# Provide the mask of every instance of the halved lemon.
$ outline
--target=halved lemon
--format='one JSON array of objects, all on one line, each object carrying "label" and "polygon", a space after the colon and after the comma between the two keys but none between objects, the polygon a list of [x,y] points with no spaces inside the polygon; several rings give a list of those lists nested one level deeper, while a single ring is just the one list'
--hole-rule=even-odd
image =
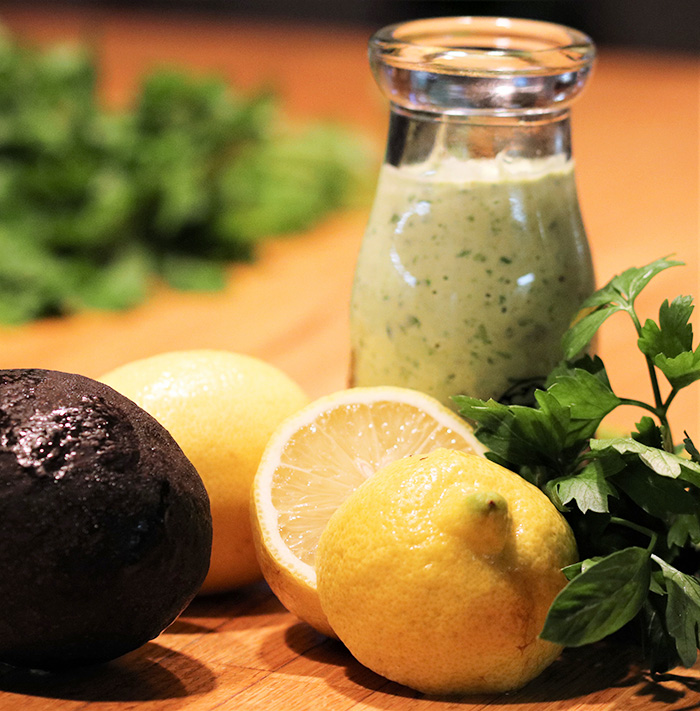
[{"label": "halved lemon", "polygon": [[257,557],[266,581],[285,607],[298,617],[326,635],[335,636],[321,608],[316,589],[315,553],[320,536],[332,514],[356,488],[382,466],[409,455],[424,454],[441,447],[484,455],[484,449],[466,422],[435,399],[416,390],[387,386],[350,388],[318,399],[285,420],[272,435],[263,454],[252,488],[252,525]]}]

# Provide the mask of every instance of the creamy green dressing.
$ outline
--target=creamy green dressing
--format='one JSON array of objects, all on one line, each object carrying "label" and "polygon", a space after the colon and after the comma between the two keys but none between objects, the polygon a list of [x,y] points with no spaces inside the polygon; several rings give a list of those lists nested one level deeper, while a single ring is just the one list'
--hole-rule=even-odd
[{"label": "creamy green dressing", "polygon": [[561,357],[560,340],[580,304],[593,288],[592,268],[577,200],[572,162],[556,156],[544,159],[507,161],[500,159],[447,160],[434,167],[423,165],[397,168],[387,164],[382,167],[377,194],[357,264],[351,304],[351,330],[353,357],[352,382],[356,385],[396,384],[428,392],[447,404],[455,393],[485,398],[501,396],[516,380],[546,375]]}]

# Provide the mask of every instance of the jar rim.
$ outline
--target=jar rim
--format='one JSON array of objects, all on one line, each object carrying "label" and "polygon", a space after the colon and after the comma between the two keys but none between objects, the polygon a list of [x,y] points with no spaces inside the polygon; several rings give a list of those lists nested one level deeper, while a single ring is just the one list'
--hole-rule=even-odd
[{"label": "jar rim", "polygon": [[578,30],[564,25],[538,20],[492,16],[449,16],[413,20],[386,26],[375,33],[369,41],[371,59],[407,70],[423,70],[429,65],[431,71],[445,74],[478,76],[551,74],[578,70],[591,64],[595,57],[595,45],[589,36]]}]

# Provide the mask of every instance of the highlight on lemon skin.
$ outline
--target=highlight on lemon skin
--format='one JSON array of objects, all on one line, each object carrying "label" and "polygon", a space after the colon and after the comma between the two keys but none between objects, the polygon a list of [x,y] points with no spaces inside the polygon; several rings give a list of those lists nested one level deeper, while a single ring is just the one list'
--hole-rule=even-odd
[{"label": "highlight on lemon skin", "polygon": [[410,456],[386,465],[360,487],[334,512],[320,538],[316,556],[317,588],[322,609],[337,636],[360,662],[383,676],[427,694],[467,694],[503,692],[519,688],[538,675],[558,656],[562,648],[539,638],[550,603],[567,582],[560,568],[575,562],[577,554],[573,533],[563,517],[541,491],[514,473],[482,457],[449,449],[438,449],[426,456]]},{"label": "highlight on lemon skin", "polygon": [[347,497],[383,465],[411,454],[425,454],[441,446],[482,454],[484,450],[465,421],[433,398],[414,390],[396,387],[376,386],[344,390],[318,399],[285,420],[270,438],[254,481],[252,505],[253,532],[258,557],[265,579],[284,606],[302,620],[328,636],[336,636],[321,607],[316,588],[315,554],[320,535],[332,514]]},{"label": "highlight on lemon skin", "polygon": [[261,579],[262,575],[254,549],[250,518],[250,495],[253,478],[268,439],[281,421],[308,403],[308,397],[296,383],[278,368],[251,356],[220,350],[199,349],[163,353],[128,363],[103,376],[101,380],[140,405],[168,430],[197,470],[209,495],[213,525],[213,539],[210,569],[199,593],[205,594],[225,592]]}]

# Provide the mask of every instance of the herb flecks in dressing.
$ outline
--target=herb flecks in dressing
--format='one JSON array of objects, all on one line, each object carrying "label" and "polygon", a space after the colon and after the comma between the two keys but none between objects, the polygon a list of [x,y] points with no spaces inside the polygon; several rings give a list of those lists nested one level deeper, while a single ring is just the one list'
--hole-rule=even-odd
[{"label": "herb flecks in dressing", "polygon": [[582,300],[593,290],[593,273],[578,205],[572,162],[556,156],[545,159],[506,161],[500,159],[446,160],[434,169],[424,165],[397,168],[387,164],[382,169],[377,195],[357,265],[351,310],[354,381],[355,385],[398,384],[427,392],[447,403],[452,395],[463,394],[484,398],[501,396],[515,380],[546,375],[561,357],[560,340]]}]

